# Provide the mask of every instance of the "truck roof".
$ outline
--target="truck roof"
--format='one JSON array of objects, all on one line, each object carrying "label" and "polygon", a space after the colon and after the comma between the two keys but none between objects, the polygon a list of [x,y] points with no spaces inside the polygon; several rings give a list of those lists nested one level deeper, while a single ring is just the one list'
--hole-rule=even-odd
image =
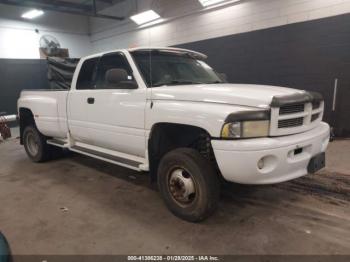
[{"label": "truck roof", "polygon": [[191,50],[179,48],[167,47],[137,47],[133,48],[125,49],[120,49],[112,50],[95,54],[89,56],[83,57],[84,60],[104,55],[105,54],[116,52],[123,52],[146,51],[157,50],[165,52],[185,53],[191,54],[192,55],[197,58],[204,59],[208,58],[207,57],[205,54]]}]

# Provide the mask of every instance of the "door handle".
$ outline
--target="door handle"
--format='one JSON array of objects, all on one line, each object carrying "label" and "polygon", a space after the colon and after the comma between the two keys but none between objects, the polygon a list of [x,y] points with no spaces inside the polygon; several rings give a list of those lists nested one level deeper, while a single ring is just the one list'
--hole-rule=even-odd
[{"label": "door handle", "polygon": [[95,100],[95,98],[91,97],[90,96],[87,100],[87,103],[90,104],[94,104]]}]

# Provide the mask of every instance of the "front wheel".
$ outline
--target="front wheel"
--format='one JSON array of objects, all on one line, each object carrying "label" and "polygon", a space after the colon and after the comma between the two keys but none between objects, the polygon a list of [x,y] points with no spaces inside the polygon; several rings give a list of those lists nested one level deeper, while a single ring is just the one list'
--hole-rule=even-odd
[{"label": "front wheel", "polygon": [[167,206],[174,215],[190,222],[199,222],[210,216],[215,210],[218,204],[220,193],[220,183],[218,175],[210,162],[206,159],[196,150],[188,148],[179,148],[167,153],[162,159],[158,171],[158,185],[162,196]]}]

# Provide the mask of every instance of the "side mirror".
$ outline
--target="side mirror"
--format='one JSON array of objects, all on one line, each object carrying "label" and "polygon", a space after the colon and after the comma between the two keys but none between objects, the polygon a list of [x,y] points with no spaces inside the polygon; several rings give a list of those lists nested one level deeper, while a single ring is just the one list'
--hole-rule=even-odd
[{"label": "side mirror", "polygon": [[127,71],[124,69],[117,68],[113,68],[108,70],[105,75],[105,80],[106,80],[108,84],[118,86],[118,88],[123,89],[134,89],[138,88],[138,87],[135,81],[129,79]]},{"label": "side mirror", "polygon": [[227,83],[228,82],[227,77],[228,76],[224,73],[218,73],[218,75],[223,82]]}]

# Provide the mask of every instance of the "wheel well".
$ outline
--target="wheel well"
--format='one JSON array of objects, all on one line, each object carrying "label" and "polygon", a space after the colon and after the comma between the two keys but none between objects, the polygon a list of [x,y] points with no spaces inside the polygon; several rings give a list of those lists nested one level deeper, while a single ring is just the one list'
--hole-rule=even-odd
[{"label": "wheel well", "polygon": [[23,132],[26,126],[31,125],[35,125],[35,122],[34,117],[30,109],[26,108],[20,108],[19,111],[19,115],[20,133],[20,143],[23,144]]},{"label": "wheel well", "polygon": [[158,123],[153,126],[151,131],[150,136],[148,143],[148,151],[150,168],[151,180],[155,181],[157,177],[157,172],[160,161],[165,154],[177,148],[183,148],[181,147],[192,148],[198,150],[205,158],[216,163],[214,154],[212,149],[211,142],[211,137],[209,133],[205,130],[201,128],[195,126],[178,124],[166,123]]}]

